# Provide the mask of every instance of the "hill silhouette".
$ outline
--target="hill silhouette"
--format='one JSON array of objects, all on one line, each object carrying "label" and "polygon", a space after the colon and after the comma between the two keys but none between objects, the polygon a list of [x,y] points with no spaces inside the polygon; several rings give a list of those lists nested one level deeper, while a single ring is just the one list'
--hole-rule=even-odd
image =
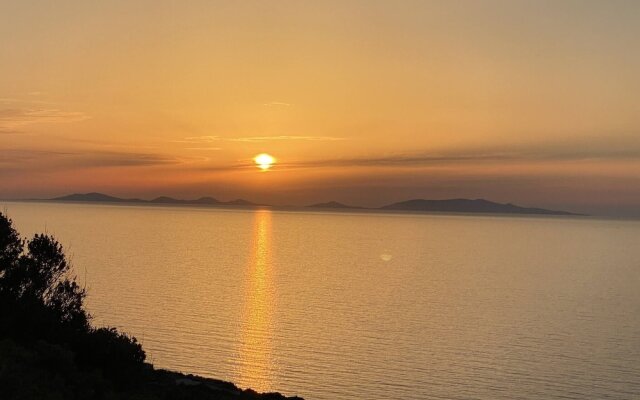
[{"label": "hill silhouette", "polygon": [[[550,210],[541,208],[523,207],[508,203],[498,203],[483,199],[467,199],[462,198],[458,199],[429,200],[425,199],[412,199],[391,204],[376,208],[369,208],[349,205],[335,201],[307,205],[306,208],[343,209],[379,210],[388,211],[435,212],[470,213],[515,214],[544,215],[585,215],[564,211]],[[84,194],[74,194],[48,199],[50,201],[73,202],[133,203],[144,204],[206,205],[215,206],[230,206],[245,207],[268,206],[270,205],[254,203],[248,200],[240,199],[229,201],[220,201],[212,197],[202,197],[198,199],[188,200],[176,199],[171,197],[163,196],[150,200],[145,200],[136,198],[128,199],[120,198],[100,193],[93,192]]]},{"label": "hill silhouette", "polygon": [[[155,198],[147,202],[161,204],[198,204],[211,205],[224,204],[214,198],[210,197],[203,197],[198,199],[192,200],[185,200],[177,199],[165,196]],[[144,200],[140,200],[140,202],[145,202]]]},{"label": "hill silhouette", "polygon": [[530,208],[522,207],[511,204],[503,204],[481,199],[471,200],[467,199],[430,200],[418,199],[405,201],[394,203],[381,208],[385,210],[402,210],[413,211],[438,212],[486,213],[507,214],[528,214],[551,215],[580,215],[564,211],[557,211],[538,208]]},{"label": "hill silhouette", "polygon": [[309,205],[306,207],[313,208],[327,208],[346,209],[362,209],[363,207],[347,205],[336,201],[328,201],[330,202],[320,203]]},{"label": "hill silhouette", "polygon": [[55,198],[48,200],[62,201],[95,202],[143,202],[145,201],[137,198],[127,199],[120,198],[96,192],[90,192],[92,193],[81,194],[77,193]]},{"label": "hill silhouette", "polygon": [[238,199],[226,202],[220,201],[212,197],[203,197],[196,199],[177,199],[166,196],[162,196],[149,200],[145,200],[137,198],[129,198],[131,199],[120,198],[96,192],[82,194],[78,193],[54,198],[46,199],[51,201],[72,202],[93,202],[116,203],[131,203],[154,204],[198,205],[215,205],[248,206],[257,206],[261,205],[242,199]]}]

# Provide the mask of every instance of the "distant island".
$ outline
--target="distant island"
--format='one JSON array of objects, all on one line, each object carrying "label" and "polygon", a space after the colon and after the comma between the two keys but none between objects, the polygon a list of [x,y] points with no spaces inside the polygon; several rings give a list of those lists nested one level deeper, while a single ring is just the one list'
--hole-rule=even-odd
[{"label": "distant island", "polygon": [[329,201],[331,202],[319,203],[306,206],[309,208],[321,208],[342,209],[362,209],[365,207],[353,206],[347,205],[339,202],[333,201]]},{"label": "distant island", "polygon": [[[413,199],[395,203],[376,208],[371,208],[349,205],[334,201],[312,204],[305,208],[332,209],[382,211],[396,211],[442,213],[500,214],[552,215],[576,216],[585,215],[565,211],[551,210],[541,208],[523,207],[509,203],[505,204],[482,199],[460,199],[429,200],[425,199]],[[136,198],[120,198],[100,193],[93,192],[82,194],[74,194],[43,200],[59,202],[86,202],[119,203],[156,204],[183,205],[226,206],[251,207],[278,207],[265,204],[261,204],[242,199],[238,199],[230,201],[221,201],[211,197],[203,197],[196,199],[186,200],[163,196],[148,200]]]},{"label": "distant island", "polygon": [[146,200],[137,198],[120,198],[96,192],[82,194],[78,193],[49,199],[45,200],[52,201],[77,202],[94,202],[117,203],[136,203],[159,204],[209,205],[224,205],[247,206],[258,206],[262,205],[242,199],[238,199],[226,202],[220,201],[212,197],[202,197],[197,199],[189,200],[176,199],[168,196],[161,196],[150,200]]},{"label": "distant island", "polygon": [[432,200],[416,199],[396,203],[381,207],[381,209],[388,210],[403,210],[433,212],[453,212],[476,213],[515,214],[565,215],[582,215],[564,211],[557,211],[538,208],[530,208],[517,206],[513,204],[506,204],[498,203],[482,199],[462,199]]}]

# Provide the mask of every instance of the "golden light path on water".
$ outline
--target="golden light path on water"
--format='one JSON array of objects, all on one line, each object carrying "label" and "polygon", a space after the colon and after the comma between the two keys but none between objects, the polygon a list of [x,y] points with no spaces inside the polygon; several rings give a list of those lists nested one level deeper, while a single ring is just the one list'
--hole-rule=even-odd
[{"label": "golden light path on water", "polygon": [[260,210],[255,213],[251,256],[247,268],[245,303],[243,310],[240,344],[237,382],[243,385],[247,385],[258,391],[268,391],[273,390],[273,368],[271,356],[272,332],[272,315],[275,297],[273,291],[271,253],[271,210]]}]

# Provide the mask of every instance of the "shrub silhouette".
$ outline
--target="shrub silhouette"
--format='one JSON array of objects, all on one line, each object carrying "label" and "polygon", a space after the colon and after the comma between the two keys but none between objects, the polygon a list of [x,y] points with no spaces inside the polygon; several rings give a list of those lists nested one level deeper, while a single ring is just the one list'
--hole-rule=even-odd
[{"label": "shrub silhouette", "polygon": [[[131,385],[143,370],[145,358],[145,352],[135,338],[121,333],[114,328],[93,328],[90,323],[90,316],[84,306],[85,290],[76,282],[60,243],[47,234],[36,234],[31,240],[23,240],[13,226],[11,220],[0,212],[0,340],[6,339],[26,349],[25,354],[38,349],[53,348],[60,354],[72,354],[79,367],[86,370],[96,370],[114,383],[116,387]],[[0,366],[0,375],[4,369]],[[0,376],[0,383],[5,378]]]}]

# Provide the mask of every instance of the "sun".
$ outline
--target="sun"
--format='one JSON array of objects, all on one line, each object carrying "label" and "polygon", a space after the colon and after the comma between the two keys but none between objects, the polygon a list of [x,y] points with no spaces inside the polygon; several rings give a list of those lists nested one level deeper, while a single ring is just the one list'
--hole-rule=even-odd
[{"label": "sun", "polygon": [[276,159],[272,156],[266,153],[261,153],[254,157],[254,160],[257,165],[262,171],[266,171],[267,170],[275,163]]}]

